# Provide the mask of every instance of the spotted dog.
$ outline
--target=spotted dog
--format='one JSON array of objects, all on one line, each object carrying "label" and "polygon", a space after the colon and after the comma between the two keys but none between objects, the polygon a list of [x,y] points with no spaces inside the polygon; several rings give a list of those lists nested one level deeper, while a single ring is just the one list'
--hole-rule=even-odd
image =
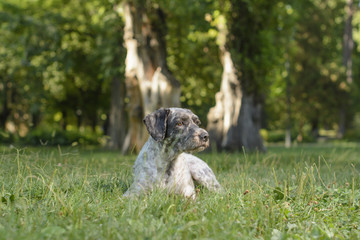
[{"label": "spotted dog", "polygon": [[195,183],[202,185],[210,190],[215,191],[220,190],[221,187],[216,178],[213,172],[206,163],[190,153],[202,151],[209,146],[209,136],[206,130],[199,127],[200,123],[199,118],[188,109],[176,108],[162,108],[146,116],[143,121],[150,135],[149,138],[141,150],[136,160],[133,168],[134,172],[134,180],[130,187],[124,195],[125,196],[137,195],[143,192],[148,192],[157,187],[167,190],[170,193],[180,194],[188,198],[195,198]]}]

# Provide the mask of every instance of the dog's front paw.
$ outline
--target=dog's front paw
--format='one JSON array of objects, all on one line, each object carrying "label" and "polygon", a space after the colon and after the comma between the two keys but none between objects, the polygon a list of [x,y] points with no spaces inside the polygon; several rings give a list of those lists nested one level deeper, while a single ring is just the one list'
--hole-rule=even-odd
[{"label": "dog's front paw", "polygon": [[182,192],[183,196],[187,198],[190,198],[194,200],[196,197],[196,196],[195,192],[194,187],[190,186],[188,186],[184,188]]}]

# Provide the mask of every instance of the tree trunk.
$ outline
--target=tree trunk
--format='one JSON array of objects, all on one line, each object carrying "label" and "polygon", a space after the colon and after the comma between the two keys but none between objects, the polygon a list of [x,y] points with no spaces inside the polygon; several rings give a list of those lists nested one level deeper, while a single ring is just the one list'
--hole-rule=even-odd
[{"label": "tree trunk", "polygon": [[[346,82],[349,86],[352,85],[353,80],[352,73],[352,52],[354,44],[353,39],[352,32],[353,4],[353,0],[346,0],[346,5],[345,10],[346,18],[344,30],[343,41],[343,64],[345,68],[346,78]],[[346,112],[347,106],[346,102],[343,102],[343,103],[340,110],[339,111],[339,127],[337,136],[341,139],[344,135],[346,130]]]},{"label": "tree trunk", "polygon": [[237,78],[235,73],[235,69],[229,52],[225,50],[225,48],[220,47],[222,53],[222,57],[223,71],[220,92],[217,93],[215,97],[216,103],[215,107],[211,108],[207,116],[208,120],[208,124],[207,128],[209,132],[212,144],[216,144],[216,148],[219,150],[228,148],[228,143],[232,140],[228,138],[229,131],[232,126],[237,126],[238,121],[240,113],[242,93],[240,83]]},{"label": "tree trunk", "polygon": [[318,139],[320,135],[319,132],[319,121],[317,117],[315,118],[311,121],[311,131],[312,137],[316,140]]},{"label": "tree trunk", "polygon": [[261,110],[261,105],[255,103],[253,96],[244,94],[239,77],[235,68],[231,54],[226,48],[225,45],[227,34],[227,29],[225,25],[225,21],[220,21],[217,27],[219,31],[218,40],[223,68],[222,81],[220,91],[216,95],[216,103],[215,107],[211,108],[208,114],[208,124],[207,128],[210,135],[211,143],[219,150],[237,150],[242,151],[244,147],[247,150],[253,151],[254,150],[265,151],[262,139],[259,133],[261,120],[260,116]]},{"label": "tree trunk", "polygon": [[37,112],[33,112],[31,115],[31,128],[33,129],[37,128],[38,124],[39,125],[41,117],[41,115],[40,111],[35,111]]},{"label": "tree trunk", "polygon": [[122,82],[119,77],[113,77],[111,84],[111,106],[109,120],[109,133],[110,139],[107,144],[108,148],[113,149],[120,149],[123,145],[126,133],[127,126],[126,121],[125,104],[124,100],[125,94],[125,83]]},{"label": "tree trunk", "polygon": [[67,112],[66,110],[62,110],[62,115],[61,126],[63,131],[66,131],[67,123]]},{"label": "tree trunk", "polygon": [[9,86],[9,81],[4,81],[4,82],[0,84],[0,91],[1,89],[3,93],[2,96],[2,106],[0,114],[0,128],[4,130],[6,130],[6,122],[10,114],[9,101],[11,94]]},{"label": "tree trunk", "polygon": [[348,84],[352,84],[353,81],[352,76],[352,53],[354,42],[353,43],[352,28],[353,8],[353,0],[347,0],[346,3],[346,18],[344,32],[343,39],[344,43],[343,52],[343,65],[345,66],[346,70],[346,80]]},{"label": "tree trunk", "polygon": [[290,63],[288,59],[287,58],[285,65],[287,73],[286,82],[286,97],[287,115],[287,119],[285,135],[285,146],[286,148],[290,148],[291,146],[291,110],[290,91]]},{"label": "tree trunk", "polygon": [[138,152],[145,142],[148,136],[146,129],[143,124],[142,120],[144,116],[161,107],[180,106],[180,84],[173,76],[168,69],[166,61],[166,46],[165,42],[166,26],[164,14],[159,7],[149,6],[148,2],[143,0],[137,1],[133,1],[129,0],[124,3],[124,13],[125,21],[124,40],[127,51],[125,75],[126,79],[126,88],[129,101],[128,105],[129,121],[129,128],[123,148],[123,152],[127,152],[134,149]]},{"label": "tree trunk", "polygon": [[82,115],[82,111],[79,109],[78,108],[75,112],[75,114],[77,121],[77,129],[79,130],[82,124],[83,117]]},{"label": "tree trunk", "polygon": [[223,74],[221,91],[216,94],[216,103],[215,107],[211,108],[208,115],[208,130],[210,135],[211,143],[216,145],[217,150],[243,151],[243,148],[249,151],[259,150],[260,151],[265,151],[266,149],[263,144],[263,141],[259,133],[261,120],[260,116],[261,110],[261,105],[255,103],[253,97],[242,93],[239,82],[236,84],[231,83]]}]

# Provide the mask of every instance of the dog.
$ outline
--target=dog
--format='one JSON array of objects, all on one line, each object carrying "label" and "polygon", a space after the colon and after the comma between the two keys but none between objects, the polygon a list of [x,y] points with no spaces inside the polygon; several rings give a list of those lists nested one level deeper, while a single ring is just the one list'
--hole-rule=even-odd
[{"label": "dog", "polygon": [[210,167],[203,161],[190,153],[202,151],[209,146],[209,135],[206,130],[199,127],[200,121],[198,117],[188,109],[178,108],[161,108],[146,116],[143,121],[150,135],[140,152],[136,160],[133,168],[134,174],[134,180],[129,189],[125,192],[124,196],[138,195],[142,193],[151,191],[156,187],[164,189],[169,193],[179,194],[189,198],[196,199],[195,186],[194,182],[205,187],[211,191],[219,191],[221,187]]}]

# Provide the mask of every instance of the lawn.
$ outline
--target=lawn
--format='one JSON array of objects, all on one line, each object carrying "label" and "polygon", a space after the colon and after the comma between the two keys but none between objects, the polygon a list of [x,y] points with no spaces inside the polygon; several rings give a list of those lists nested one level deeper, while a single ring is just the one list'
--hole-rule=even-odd
[{"label": "lawn", "polygon": [[74,147],[52,148],[46,147],[17,149],[5,147],[0,147],[0,239],[246,239],[360,239],[360,144],[303,145],[287,149],[275,146],[269,147],[267,154],[229,153],[198,154],[212,167],[225,192],[215,194],[201,188],[195,201],[185,199],[158,191],[135,199],[126,199],[121,196],[132,181],[132,164],[137,156],[122,156],[118,152]]}]

